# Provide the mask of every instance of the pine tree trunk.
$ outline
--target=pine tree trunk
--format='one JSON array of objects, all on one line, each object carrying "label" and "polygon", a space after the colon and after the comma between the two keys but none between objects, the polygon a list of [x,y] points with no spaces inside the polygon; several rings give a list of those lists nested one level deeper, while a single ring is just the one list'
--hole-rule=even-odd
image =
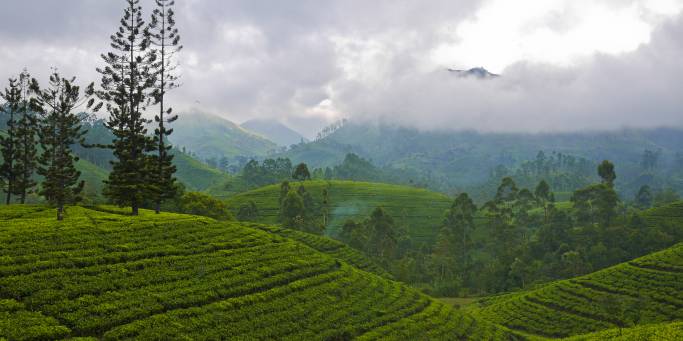
[{"label": "pine tree trunk", "polygon": [[59,204],[57,210],[57,220],[59,221],[63,221],[63,214],[64,208],[63,204]]},{"label": "pine tree trunk", "polygon": [[160,200],[157,200],[156,204],[155,211],[156,214],[160,214],[160,212],[161,206],[160,208],[161,203]]},{"label": "pine tree trunk", "polygon": [[6,196],[6,205],[10,205],[11,199],[11,195],[12,185],[11,180],[8,184]]}]

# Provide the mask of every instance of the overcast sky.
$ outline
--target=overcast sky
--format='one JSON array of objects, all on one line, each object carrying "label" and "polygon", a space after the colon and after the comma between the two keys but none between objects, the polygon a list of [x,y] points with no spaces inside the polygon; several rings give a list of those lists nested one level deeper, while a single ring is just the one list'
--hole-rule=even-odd
[{"label": "overcast sky", "polygon": [[[185,48],[180,58],[183,86],[170,95],[177,111],[186,117],[197,111],[214,113],[238,122],[253,118],[275,118],[311,137],[324,125],[340,119],[389,122],[426,129],[475,129],[489,131],[560,131],[632,127],[683,126],[683,1],[679,0],[403,0],[312,0],[308,1],[210,0],[177,0],[178,24]],[[25,68],[44,81],[53,65],[64,74],[75,75],[84,83],[99,80],[94,68],[103,64],[98,54],[109,50],[108,36],[115,31],[124,6],[124,0],[5,0],[0,16],[0,79],[6,79]],[[445,70],[449,68],[467,69],[479,65],[504,76],[494,80],[462,79]],[[148,14],[152,0],[142,0]]]}]

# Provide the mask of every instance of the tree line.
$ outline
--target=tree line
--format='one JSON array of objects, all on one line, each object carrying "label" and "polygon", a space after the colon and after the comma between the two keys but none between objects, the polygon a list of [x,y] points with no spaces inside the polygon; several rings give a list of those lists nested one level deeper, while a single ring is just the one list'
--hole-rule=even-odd
[{"label": "tree line", "polygon": [[[178,118],[168,104],[168,92],[179,87],[176,56],[181,50],[179,30],[175,26],[174,0],[156,0],[148,22],[143,19],[143,9],[139,0],[124,0],[125,7],[118,29],[110,36],[112,50],[101,55],[104,65],[96,70],[102,76],[98,88],[92,83],[83,90],[76,83],[76,77],[64,78],[54,69],[47,87],[43,87],[26,71],[9,80],[9,85],[1,95],[4,102],[0,109],[7,118],[7,130],[0,138],[0,149],[3,159],[0,172],[6,204],[12,203],[12,196],[17,196],[19,203],[24,204],[28,194],[36,192],[57,208],[57,219],[63,219],[64,205],[79,203],[83,185],[75,163],[79,160],[73,150],[79,148],[106,148],[112,151],[111,171],[105,183],[104,194],[111,202],[123,206],[130,206],[133,215],[137,215],[141,206],[152,206],[159,214],[162,202],[175,196],[177,189],[171,147],[167,137],[174,131],[168,126]],[[104,108],[109,115],[104,126],[113,136],[113,141],[95,145],[85,145],[84,137],[87,132],[84,127],[86,117],[76,111],[82,106],[96,113]],[[35,173],[44,177],[38,190]],[[155,123],[153,132],[149,133],[146,126]],[[155,111],[154,120],[145,117]]]},{"label": "tree line", "polygon": [[364,222],[346,221],[338,238],[371,256],[400,280],[422,288],[434,294],[451,296],[501,292],[529,287],[549,281],[581,275],[625,261],[666,247],[683,236],[678,230],[646,223],[639,212],[651,206],[646,187],[634,205],[626,206],[613,189],[616,176],[615,165],[605,160],[596,168],[600,181],[574,191],[569,203],[558,203],[549,184],[543,179],[531,190],[519,187],[511,177],[502,178],[492,199],[482,205],[477,205],[467,193],[460,193],[454,200],[452,205],[444,214],[440,230],[434,244],[414,243],[386,211],[378,207]]}]

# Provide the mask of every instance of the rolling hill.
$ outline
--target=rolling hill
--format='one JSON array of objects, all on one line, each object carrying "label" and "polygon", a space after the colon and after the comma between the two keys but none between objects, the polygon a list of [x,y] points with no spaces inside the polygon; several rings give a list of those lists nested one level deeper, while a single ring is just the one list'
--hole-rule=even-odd
[{"label": "rolling hill", "polygon": [[454,310],[404,285],[356,268],[333,253],[321,252],[293,239],[240,223],[219,223],[207,218],[175,214],[156,215],[146,210],[138,217],[124,216],[122,209],[107,207],[68,207],[65,222],[55,222],[53,210],[38,206],[12,206],[0,208],[0,313],[0,337],[13,340],[88,337],[105,340],[122,339],[295,339],[344,340],[352,338],[365,339],[509,339],[507,330]]},{"label": "rolling hill", "polygon": [[175,150],[173,151],[174,157],[173,162],[177,169],[177,171],[175,175],[177,179],[191,190],[198,191],[203,191],[213,185],[227,181],[232,177],[229,174],[210,167],[207,165],[181,152]]},{"label": "rolling hill", "polygon": [[[504,295],[482,300],[475,315],[491,322],[498,324],[525,336],[554,338],[574,336],[596,332],[614,333],[611,329],[659,323],[679,321],[683,319],[683,243],[662,251],[584,276],[549,284],[535,290]],[[586,338],[599,337],[600,333]],[[676,327],[680,333],[680,325]]]},{"label": "rolling hill", "polygon": [[[322,202],[322,190],[327,187],[330,199],[330,222],[326,234],[335,236],[347,219],[351,219],[359,221],[367,218],[373,209],[379,206],[385,208],[390,215],[394,217],[398,224],[406,229],[411,239],[430,243],[436,238],[444,213],[452,204],[452,200],[445,195],[411,187],[386,184],[345,181],[307,181],[303,183],[307,192],[311,193],[316,202]],[[259,209],[259,222],[272,224],[277,222],[279,213],[279,201],[280,189],[279,185],[272,185],[229,197],[226,201],[232,209],[238,210],[241,205],[253,201]],[[298,188],[298,183],[290,183],[291,188]]]},{"label": "rolling hill", "polygon": [[198,112],[194,112],[180,117],[174,124],[174,132],[170,137],[171,142],[180,149],[184,148],[196,154],[202,159],[215,158],[219,159],[223,157],[230,159],[240,156],[246,157],[263,156],[272,150],[276,149],[277,145],[264,137],[250,132],[230,121],[220,117]]}]

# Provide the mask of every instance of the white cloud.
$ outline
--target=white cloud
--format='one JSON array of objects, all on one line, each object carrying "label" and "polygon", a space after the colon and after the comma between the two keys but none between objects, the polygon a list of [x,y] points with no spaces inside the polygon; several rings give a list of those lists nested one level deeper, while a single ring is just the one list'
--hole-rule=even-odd
[{"label": "white cloud", "polygon": [[439,65],[482,65],[496,72],[502,72],[505,67],[520,61],[547,63],[566,66],[597,53],[616,54],[633,51],[641,45],[649,42],[651,33],[662,20],[674,16],[683,9],[683,2],[662,0],[622,1],[566,0],[532,0],[520,1],[492,0],[483,5],[474,16],[456,25],[449,25],[442,28],[444,40],[451,36],[453,41],[442,43],[433,50],[432,60]]}]

